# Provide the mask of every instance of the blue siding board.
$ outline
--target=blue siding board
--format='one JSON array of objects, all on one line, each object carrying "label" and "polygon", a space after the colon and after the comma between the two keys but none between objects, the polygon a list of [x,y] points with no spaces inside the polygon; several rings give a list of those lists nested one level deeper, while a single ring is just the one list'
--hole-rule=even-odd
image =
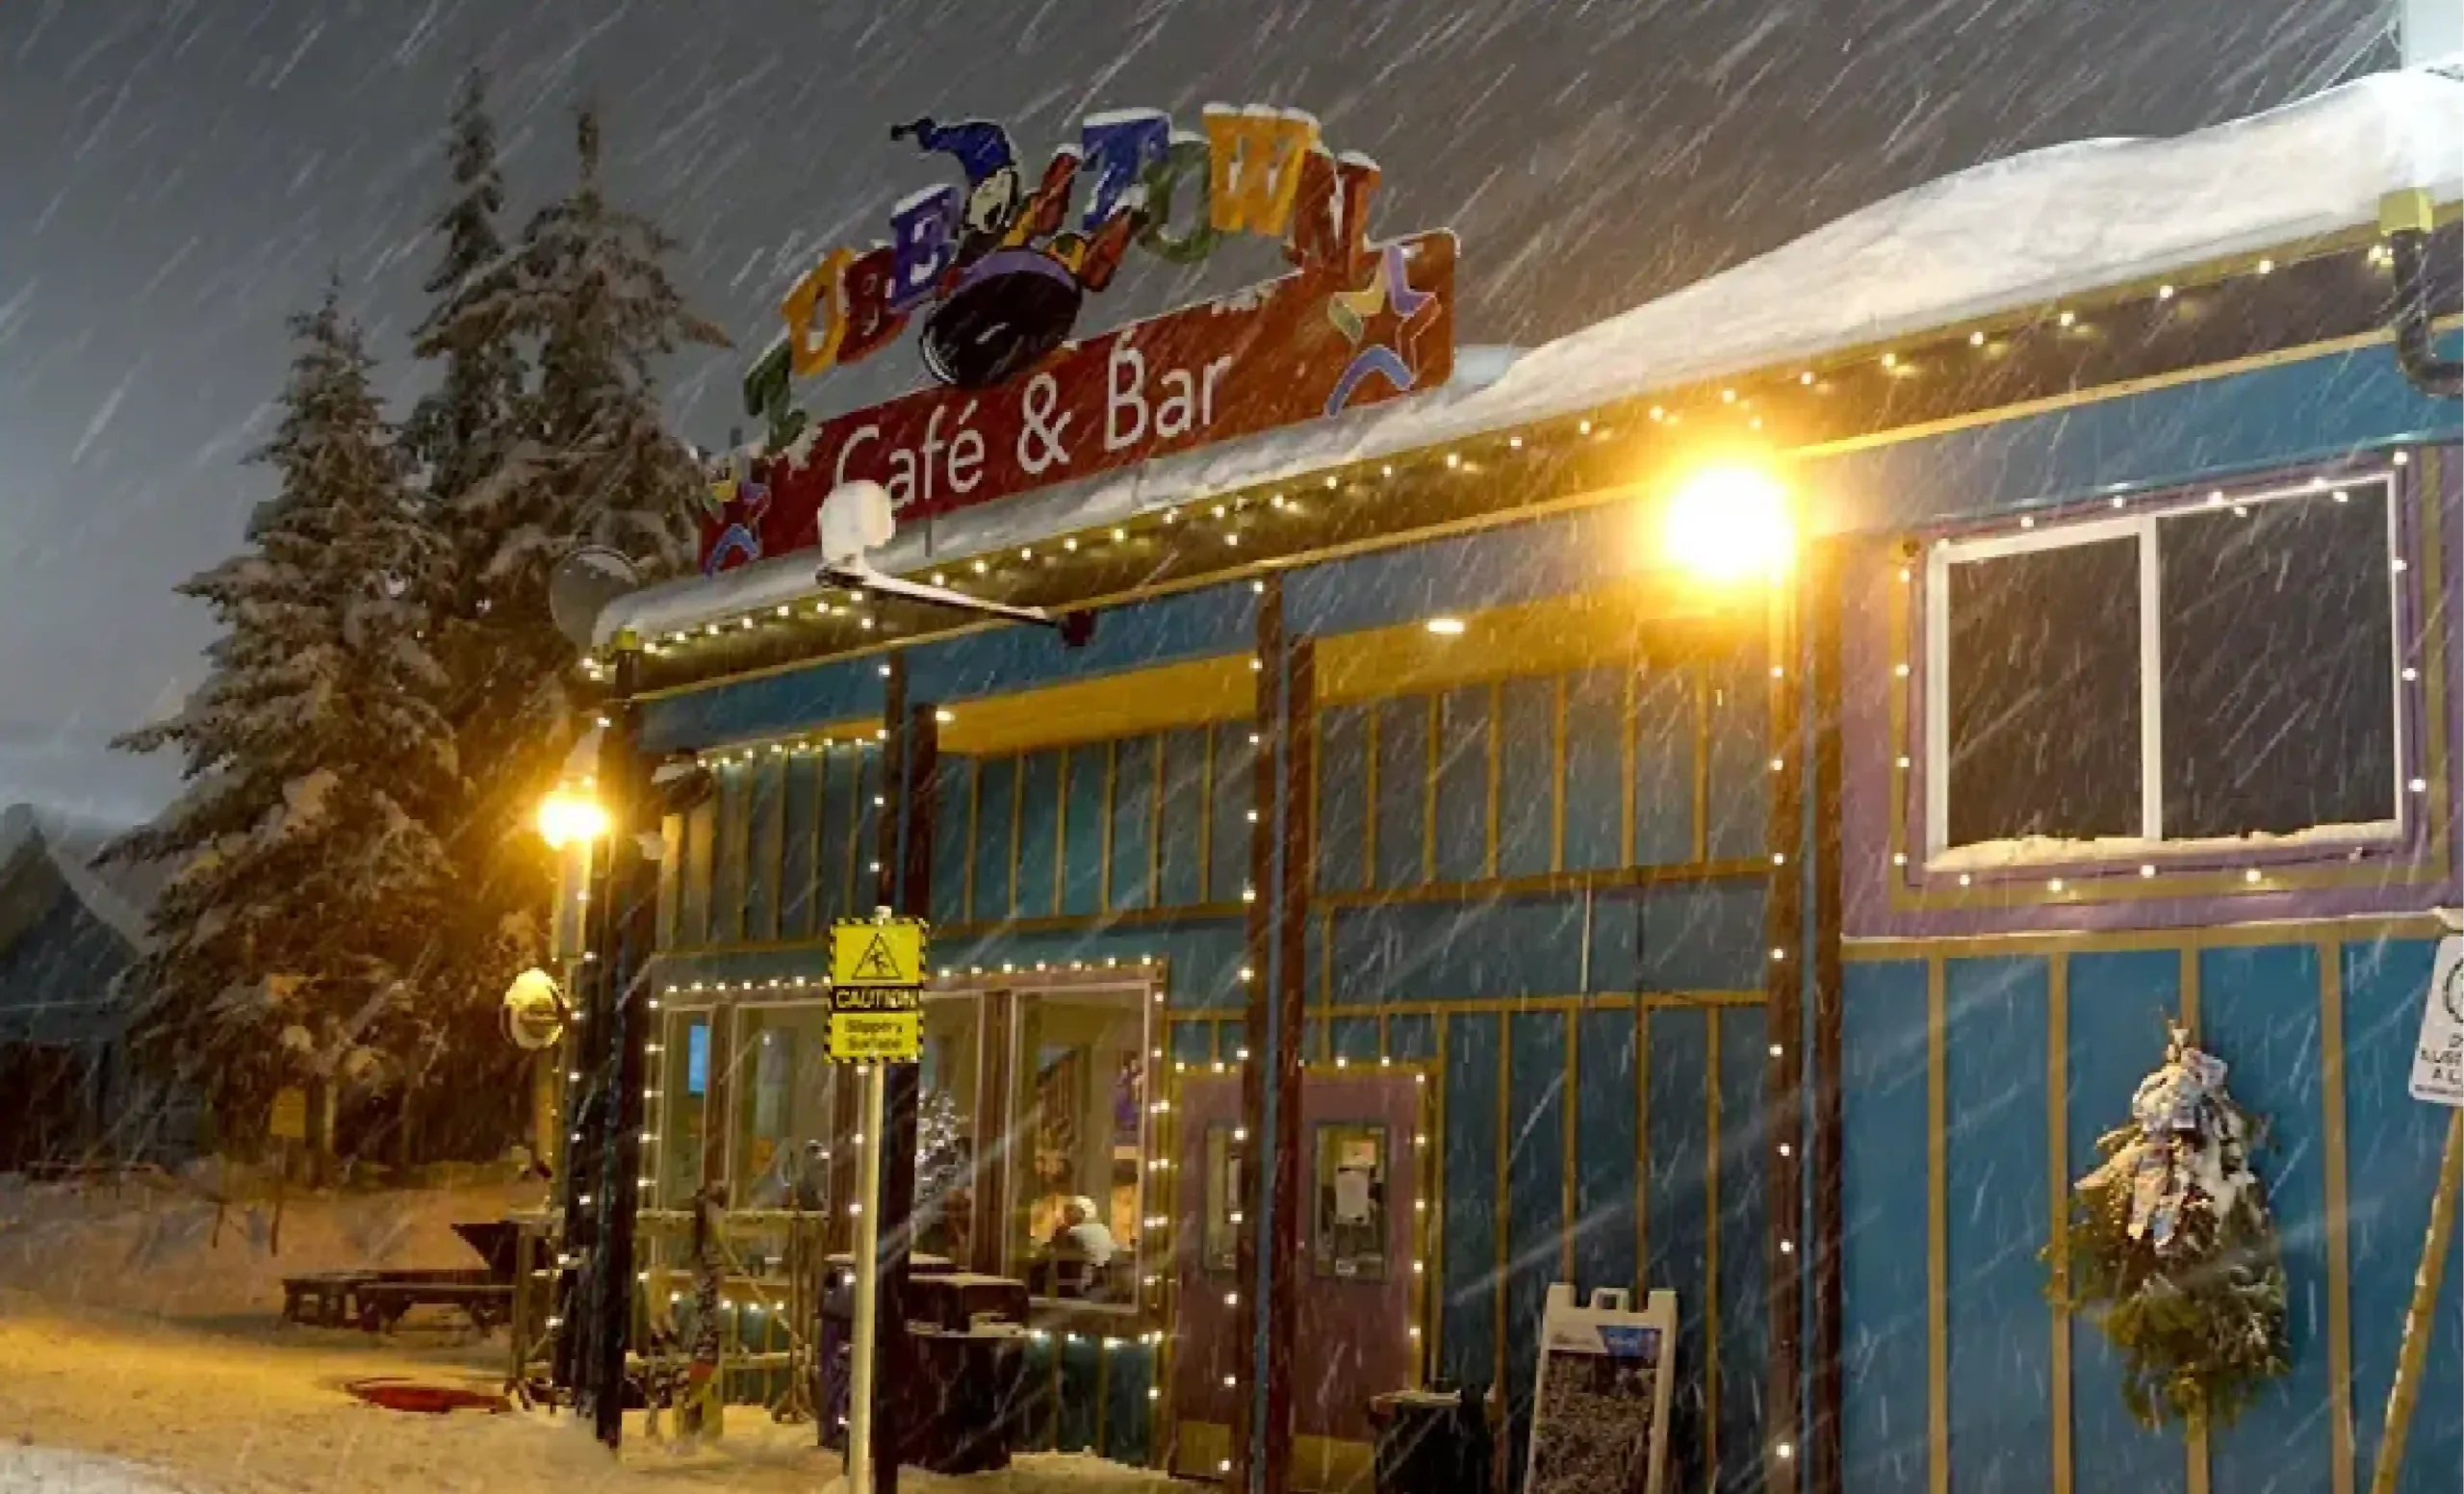
[{"label": "blue siding board", "polygon": [[1203,901],[1200,828],[1208,809],[1204,792],[1206,728],[1175,730],[1164,734],[1165,785],[1160,905],[1168,907],[1188,907]]},{"label": "blue siding board", "polygon": [[1152,906],[1156,737],[1134,737],[1115,743],[1114,786],[1111,823],[1112,852],[1109,906],[1116,912],[1142,909]]},{"label": "blue siding board", "polygon": [[1760,1119],[1768,1037],[1765,1014],[1759,1007],[1718,1008],[1720,1144],[1718,1208],[1721,1233],[1718,1270],[1720,1398],[1718,1421],[1719,1488],[1739,1493],[1762,1490],[1764,1395],[1769,1358],[1767,1254],[1769,1240],[1766,1161],[1770,1145]]},{"label": "blue siding board", "polygon": [[1102,1444],[1096,1451],[1107,1459],[1134,1466],[1145,1466],[1150,1456],[1150,1404],[1145,1391],[1154,1381],[1154,1352],[1126,1338],[1115,1349],[1109,1350]]},{"label": "blue siding board", "polygon": [[1627,669],[1604,666],[1569,676],[1566,722],[1564,870],[1604,870],[1623,863],[1623,745]]},{"label": "blue siding board", "polygon": [[1694,811],[1696,684],[1691,669],[1663,667],[1647,671],[1636,680],[1635,740],[1635,842],[1630,861],[1638,865],[1670,865],[1694,861]]},{"label": "blue siding board", "polygon": [[1018,868],[1014,913],[1019,917],[1047,917],[1058,912],[1059,879],[1057,863],[1062,809],[1062,757],[1056,749],[1028,753],[1023,760],[1023,778],[1019,786]]},{"label": "blue siding board", "polygon": [[854,789],[856,840],[854,856],[853,885],[850,894],[852,915],[868,916],[878,904],[878,863],[880,855],[880,812],[874,801],[883,795],[883,756],[878,750],[865,750],[857,755]]},{"label": "blue siding board", "polygon": [[1671,1486],[1702,1487],[1706,1482],[1701,1455],[1705,1431],[1704,1371],[1709,1362],[1707,1331],[1707,1202],[1706,1161],[1710,1144],[1709,1097],[1709,1015],[1704,1008],[1652,1010],[1647,1015],[1646,1172],[1644,1187],[1647,1259],[1643,1275],[1652,1288],[1675,1290],[1679,1303],[1678,1378],[1671,1409]]},{"label": "blue siding board", "polygon": [[1065,754],[1065,857],[1061,908],[1064,914],[1083,916],[1097,914],[1101,905],[1101,878],[1108,825],[1105,799],[1108,748],[1101,742],[1074,746]]},{"label": "blue siding board", "polygon": [[1468,905],[1403,903],[1339,909],[1335,915],[1333,952],[1337,1002],[1345,1004],[1373,1004],[1408,999],[1484,999],[1573,993],[1580,983],[1582,901],[1579,895],[1500,900]]},{"label": "blue siding board", "polygon": [[1644,889],[1639,897],[1641,913],[1640,987],[1649,991],[1734,991],[1761,989],[1767,953],[1763,926],[1761,879],[1739,878],[1714,882],[1672,884]]},{"label": "blue siding board", "polygon": [[1255,595],[1245,580],[1107,609],[1092,638],[1083,648],[1069,649],[1051,629],[1005,626],[909,649],[910,692],[913,699],[947,702],[1145,669],[1171,661],[1245,653],[1255,644]]},{"label": "blue siding board", "polygon": [[1555,780],[1554,765],[1554,722],[1555,676],[1507,680],[1502,689],[1499,876],[1509,878],[1531,876],[1553,871]]},{"label": "blue siding board", "polygon": [[934,834],[932,908],[934,922],[944,927],[962,921],[964,914],[969,789],[975,763],[971,759],[945,755],[937,765],[937,799]]},{"label": "blue siding board", "polygon": [[1559,1277],[1564,1232],[1566,1063],[1569,1020],[1557,1012],[1512,1015],[1510,1020],[1508,1143],[1507,1335],[1512,1443],[1518,1468],[1528,1430],[1532,1378],[1548,1287]]},{"label": "blue siding board", "polygon": [[715,942],[733,942],[743,939],[747,816],[751,769],[743,764],[721,769],[714,801],[717,809],[711,856],[709,939]]},{"label": "blue siding board", "polygon": [[1019,758],[1003,757],[983,759],[977,762],[975,853],[973,871],[972,920],[981,923],[996,923],[1010,917],[1013,869],[1015,863],[1013,805],[1018,788]]},{"label": "blue siding board", "polygon": [[2044,1488],[2050,1481],[2051,1430],[2049,1372],[2052,1323],[2039,1253],[2049,1237],[2049,1155],[2047,1147],[2047,967],[2041,957],[1948,960],[1944,972],[1944,1088],[1948,1123],[1943,1192],[1947,1206],[1947,1375],[1952,1483],[1960,1489],[2014,1490]]},{"label": "blue siding board", "polygon": [[816,930],[814,875],[817,862],[816,839],[822,805],[820,757],[800,755],[787,760],[785,785],[783,881],[780,935],[786,940],[811,937]]},{"label": "blue siding board", "polygon": [[1249,722],[1236,721],[1218,725],[1211,801],[1212,823],[1208,875],[1208,899],[1217,902],[1236,902],[1249,883],[1251,829],[1246,816],[1255,802],[1256,749],[1249,740],[1254,729]]},{"label": "blue siding board", "polygon": [[1769,740],[1768,678],[1759,642],[1710,662],[1706,672],[1710,694],[1707,795],[1708,802],[1707,851],[1713,861],[1761,861],[1766,853],[1768,789],[1773,747]]},{"label": "blue siding board", "polygon": [[1495,1318],[1496,1250],[1501,1221],[1496,1194],[1497,1122],[1501,1103],[1498,1058],[1502,1017],[1488,1015],[1464,1015],[1450,1019],[1447,1038],[1446,1127],[1444,1146],[1441,1375],[1460,1384],[1487,1386],[1497,1382]]},{"label": "blue siding board", "polygon": [[[2367,1488],[2375,1470],[2383,1411],[2393,1384],[2404,1319],[2426,1232],[2447,1120],[2446,1111],[2411,1100],[2406,1091],[2417,1035],[2422,994],[2429,985],[2435,943],[2408,940],[2350,944],[2343,947],[2351,1327],[2357,1487]],[[2464,1240],[2452,1241],[2418,1401],[2424,1412],[2412,1424],[2398,1487],[2404,1491],[2451,1491],[2464,1457],[2464,1431],[2454,1416],[2436,1413],[2464,1402],[2464,1352],[2451,1347],[2460,1319],[2459,1294],[2464,1294]]]},{"label": "blue siding board", "polygon": [[752,940],[776,939],[781,903],[780,869],[783,851],[781,814],[788,760],[783,754],[771,754],[753,764],[748,773],[743,936]]},{"label": "blue siding board", "polygon": [[2317,949],[2304,945],[2212,949],[2200,952],[2202,1044],[2229,1066],[2227,1084],[2236,1100],[2255,1116],[2276,1120],[2272,1137],[2257,1153],[2254,1168],[2267,1185],[2287,1280],[2288,1375],[2261,1390],[2242,1420],[2210,1433],[2212,1487],[2259,1494],[2289,1494],[2330,1487],[2325,1335],[2326,1272],[2319,1048],[2320,977]]},{"label": "blue siding board", "polygon": [[1317,890],[1322,893],[1358,890],[1367,886],[1363,858],[1367,813],[1367,707],[1336,706],[1321,711],[1318,722]]},{"label": "blue siding board", "polygon": [[1431,1062],[1436,1057],[1435,1018],[1427,1016],[1412,1015],[1394,1015],[1386,1019],[1386,1052],[1398,1062]]},{"label": "blue siding board", "polygon": [[1216,1056],[1213,1046],[1217,1022],[1208,1018],[1187,1018],[1173,1021],[1170,1028],[1169,1053],[1173,1062],[1196,1065],[1208,1063]]},{"label": "blue siding board", "polygon": [[1439,882],[1469,882],[1488,875],[1488,842],[1490,689],[1485,685],[1451,690],[1439,697],[1438,782],[1435,800],[1436,873]]},{"label": "blue siding board", "polygon": [[816,725],[879,718],[883,708],[883,683],[875,658],[843,660],[656,699],[645,704],[642,739],[646,752],[662,753],[807,730]]},{"label": "blue siding board", "polygon": [[1374,1065],[1380,1056],[1378,1025],[1374,1017],[1330,1018],[1327,1033],[1332,1056],[1344,1059],[1354,1065]]},{"label": "blue siding board", "polygon": [[1630,1011],[1584,1011],[1577,1017],[1577,1163],[1574,1241],[1575,1285],[1582,1301],[1596,1288],[1637,1286],[1634,1222],[1637,1156],[1636,1015]]},{"label": "blue siding board", "polygon": [[[2069,1031],[2065,1140],[2070,1182],[2092,1171],[2100,1160],[2096,1139],[2126,1120],[2136,1087],[2160,1058],[2165,1022],[2178,1011],[2180,957],[2175,950],[2073,954],[2066,966]],[[2073,1436],[2075,1481],[2078,1489],[2142,1489],[2157,1494],[2186,1486],[2184,1454],[2179,1433],[2144,1430],[2129,1415],[2122,1399],[2120,1358],[2095,1324],[2074,1317],[2069,1325],[2073,1371]]]},{"label": "blue siding board", "polygon": [[[1913,1489],[1925,1486],[1928,1404],[1928,1264],[1921,1243],[1928,1198],[1927,969],[1922,961],[1851,964],[1845,967],[1842,1017],[1843,1400],[1842,1443],[1846,1487],[1858,1489]],[[2080,1489],[2121,1486],[2079,1483]]]},{"label": "blue siding board", "polygon": [[1429,711],[1427,696],[1411,696],[1377,703],[1376,791],[1374,801],[1374,885],[1382,889],[1411,887],[1424,883],[1424,848],[1426,829]]}]

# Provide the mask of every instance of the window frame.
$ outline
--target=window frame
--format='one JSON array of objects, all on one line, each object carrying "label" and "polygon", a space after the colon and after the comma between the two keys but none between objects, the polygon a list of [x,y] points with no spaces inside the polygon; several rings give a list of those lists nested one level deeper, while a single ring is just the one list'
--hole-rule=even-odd
[{"label": "window frame", "polygon": [[[1946,859],[1966,848],[1947,843],[1950,815],[1950,567],[2123,539],[2135,540],[2139,605],[2140,824],[2127,857],[2143,861],[2194,856],[2266,844],[2249,837],[2167,837],[2164,833],[2162,524],[2226,505],[2241,508],[2369,486],[2382,490],[2385,507],[2384,562],[2392,573],[2388,604],[2393,804],[2390,816],[2357,825],[2354,834],[2318,841],[2338,851],[2402,844],[2416,828],[2414,775],[2407,773],[2409,713],[2404,574],[2408,569],[2404,506],[2410,495],[2400,467],[2374,467],[2367,471],[2272,481],[2240,490],[2217,488],[2115,515],[2019,519],[2018,529],[1937,538],[1925,548],[1921,604],[1922,865],[1928,873],[1965,869],[1994,871],[2006,863],[1970,868],[1946,864]],[[2007,865],[2013,869],[2112,861],[2119,855],[2099,853],[2089,840],[2066,840],[2058,857],[2015,857]],[[2111,507],[2127,509],[2130,501],[2116,497]]]}]

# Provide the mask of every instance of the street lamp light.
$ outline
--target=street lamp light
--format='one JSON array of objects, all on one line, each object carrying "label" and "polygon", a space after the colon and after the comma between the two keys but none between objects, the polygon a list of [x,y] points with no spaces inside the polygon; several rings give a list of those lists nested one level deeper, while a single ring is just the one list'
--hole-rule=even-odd
[{"label": "street lamp light", "polygon": [[1715,583],[1734,583],[1757,579],[1777,580],[1788,570],[1795,542],[1787,490],[1778,476],[1768,469],[1744,463],[1726,463],[1698,470],[1680,484],[1663,514],[1662,548],[1668,557],[1696,578]]},{"label": "street lamp light", "polygon": [[537,814],[537,829],[542,838],[552,849],[561,850],[574,843],[594,841],[605,836],[610,828],[606,811],[591,797],[561,787],[547,796],[540,804]]}]

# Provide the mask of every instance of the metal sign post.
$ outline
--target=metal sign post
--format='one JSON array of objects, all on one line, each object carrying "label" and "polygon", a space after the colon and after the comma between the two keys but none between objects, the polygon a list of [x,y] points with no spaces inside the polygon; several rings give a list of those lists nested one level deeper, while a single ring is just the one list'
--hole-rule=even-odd
[{"label": "metal sign post", "polygon": [[886,906],[870,920],[844,920],[834,927],[827,1055],[832,1062],[856,1063],[863,1083],[853,1263],[856,1274],[845,1485],[851,1494],[868,1494],[877,1484],[873,1445],[880,1337],[881,1227],[884,1159],[893,1143],[885,1121],[888,1065],[915,1062],[921,1053],[920,1000],[926,930],[923,920],[893,918]]},{"label": "metal sign post", "polygon": [[872,1063],[861,1067],[863,1087],[859,1206],[853,1254],[856,1273],[848,1450],[845,1467],[850,1494],[860,1494],[873,1487],[871,1441],[877,1355],[879,1206],[884,1134],[886,1064]]}]

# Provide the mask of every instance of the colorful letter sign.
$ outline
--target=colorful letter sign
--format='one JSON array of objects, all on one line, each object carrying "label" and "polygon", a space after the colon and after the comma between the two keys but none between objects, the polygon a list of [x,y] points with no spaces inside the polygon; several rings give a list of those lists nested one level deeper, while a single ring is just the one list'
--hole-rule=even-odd
[{"label": "colorful letter sign", "polygon": [[[1454,240],[1442,231],[1379,245],[1366,239],[1368,206],[1379,174],[1365,157],[1329,155],[1309,116],[1278,110],[1209,108],[1203,135],[1176,137],[1161,112],[1119,112],[1088,117],[1076,144],[1056,152],[1031,190],[1000,125],[919,119],[891,133],[957,163],[966,181],[912,193],[887,216],[888,243],[828,253],[783,301],[788,335],[747,375],[747,408],[769,421],[769,449],[795,452],[715,479],[704,524],[703,567],[708,574],[815,544],[819,502],[839,483],[866,478],[883,484],[903,521],[943,513],[1201,446],[1369,405],[1440,384],[1451,374]],[[1131,245],[1176,263],[1196,262],[1232,232],[1279,239],[1296,270],[1261,287],[1072,342],[1085,296],[1105,290]],[[874,354],[901,335],[911,319],[919,322],[918,349],[937,385],[808,430],[792,384]]]}]

